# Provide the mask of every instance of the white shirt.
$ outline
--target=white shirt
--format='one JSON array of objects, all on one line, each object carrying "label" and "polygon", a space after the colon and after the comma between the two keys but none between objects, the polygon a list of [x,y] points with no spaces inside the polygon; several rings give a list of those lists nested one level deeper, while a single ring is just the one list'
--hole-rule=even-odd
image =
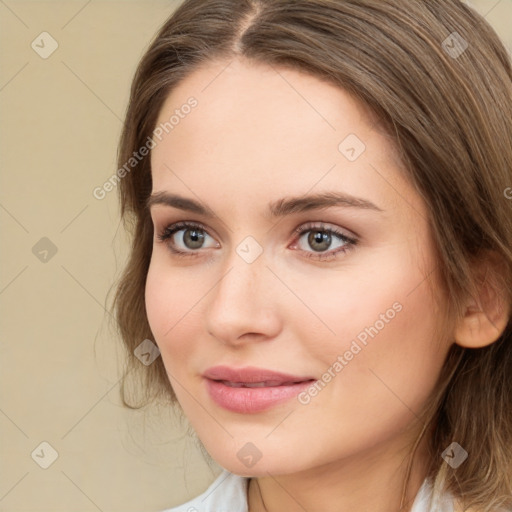
[{"label": "white shirt", "polygon": [[[208,488],[204,493],[192,500],[180,506],[165,510],[161,512],[248,512],[247,493],[249,478],[236,475],[224,470]],[[432,490],[428,480],[425,480],[422,485],[416,497],[412,507],[411,512],[455,512],[453,497],[450,495],[445,495],[440,503],[431,503],[432,497]]]}]

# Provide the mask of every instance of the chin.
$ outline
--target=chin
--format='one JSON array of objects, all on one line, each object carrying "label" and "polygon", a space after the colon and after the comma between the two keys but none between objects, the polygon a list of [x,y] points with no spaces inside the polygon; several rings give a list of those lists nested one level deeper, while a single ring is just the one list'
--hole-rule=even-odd
[{"label": "chin", "polygon": [[[245,477],[261,477],[270,475],[280,475],[294,473],[302,469],[298,461],[294,461],[290,454],[273,452],[271,456],[265,454],[260,451],[253,445],[247,443],[237,450],[235,456],[226,456],[226,450],[221,453],[216,453],[216,450],[209,452],[212,458],[223,468],[234,474]],[[292,462],[294,467],[290,467]]]}]

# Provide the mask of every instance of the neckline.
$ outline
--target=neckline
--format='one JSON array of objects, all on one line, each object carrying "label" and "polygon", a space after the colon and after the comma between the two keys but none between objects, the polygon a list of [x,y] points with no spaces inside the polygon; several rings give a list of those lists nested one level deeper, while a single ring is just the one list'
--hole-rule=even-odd
[{"label": "neckline", "polygon": [[[426,477],[418,490],[410,508],[410,512],[451,512],[455,511],[453,497],[449,492],[444,494],[434,502],[433,497],[433,481],[428,477]],[[244,477],[236,475],[243,487],[242,487],[245,491],[246,506],[248,511],[249,501],[249,488],[251,479],[256,477]],[[447,510],[445,507],[449,504],[451,506]]]}]

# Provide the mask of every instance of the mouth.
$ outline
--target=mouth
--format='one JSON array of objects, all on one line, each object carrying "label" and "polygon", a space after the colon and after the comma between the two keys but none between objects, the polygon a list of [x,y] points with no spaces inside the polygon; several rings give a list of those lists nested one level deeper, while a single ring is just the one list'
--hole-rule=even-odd
[{"label": "mouth", "polygon": [[273,370],[255,367],[234,368],[226,366],[215,366],[208,369],[204,372],[203,376],[211,380],[243,385],[257,384],[259,387],[270,386],[276,386],[301,382],[309,380],[316,380],[311,376],[300,376],[279,372]]},{"label": "mouth", "polygon": [[317,380],[309,376],[296,376],[259,368],[249,367],[237,369],[224,366],[217,366],[207,370],[203,375],[210,398],[219,406],[229,411],[243,414],[258,413],[288,401]]},{"label": "mouth", "polygon": [[222,380],[218,381],[227,386],[235,388],[259,388],[268,387],[289,386],[303,382],[307,381],[294,381],[284,382],[274,381],[252,382],[234,382]]}]

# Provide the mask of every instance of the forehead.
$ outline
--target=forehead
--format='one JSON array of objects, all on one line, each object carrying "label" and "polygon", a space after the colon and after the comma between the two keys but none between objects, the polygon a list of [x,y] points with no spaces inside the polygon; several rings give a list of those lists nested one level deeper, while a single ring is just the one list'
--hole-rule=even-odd
[{"label": "forehead", "polygon": [[[341,88],[311,75],[294,70],[241,60],[210,62],[195,70],[170,93],[159,114],[157,127],[167,125],[151,154],[154,190],[177,188],[183,191],[190,185],[206,194],[213,190],[223,189],[226,193],[243,190],[268,196],[269,190],[304,193],[313,187],[344,189],[361,194],[373,180],[382,182],[375,169],[395,174],[393,179],[399,180],[398,161],[392,143],[378,131],[367,109]],[[194,108],[182,108],[193,97],[197,103]],[[373,194],[376,202],[379,194],[377,189]],[[174,116],[172,127],[168,122]]]},{"label": "forehead", "polygon": [[[224,123],[238,121],[239,126],[250,124],[255,129],[250,131],[253,139],[257,131],[261,136],[255,142],[280,130],[278,141],[286,141],[294,135],[321,135],[326,141],[335,140],[347,130],[358,131],[360,136],[375,123],[368,109],[344,90],[317,77],[293,69],[281,68],[244,59],[235,59],[230,61],[214,61],[205,63],[185,78],[169,95],[161,109],[157,125],[164,122],[192,96],[197,99],[198,104],[190,121],[181,124],[190,126],[202,133],[215,125],[223,128],[222,133],[232,138],[245,135],[248,131],[229,130],[236,127]],[[177,136],[183,131],[178,124],[173,130],[173,135]]]}]

